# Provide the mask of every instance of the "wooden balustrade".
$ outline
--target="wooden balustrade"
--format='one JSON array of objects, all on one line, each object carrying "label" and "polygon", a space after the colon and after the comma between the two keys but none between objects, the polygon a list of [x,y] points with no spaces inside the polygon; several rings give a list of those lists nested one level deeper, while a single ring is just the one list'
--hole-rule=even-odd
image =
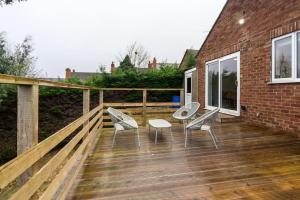
[{"label": "wooden balustrade", "polygon": [[[60,83],[35,79],[2,75],[0,73],[0,84],[16,84],[18,87],[18,103],[17,146],[18,156],[0,167],[0,192],[10,184],[12,184],[17,180],[20,184],[19,188],[7,197],[10,199],[30,199],[38,190],[39,192],[39,199],[49,199],[56,198],[63,199],[71,187],[83,164],[88,155],[93,149],[102,130],[103,126],[111,126],[111,122],[107,115],[106,108],[110,106],[115,107],[134,116],[141,125],[146,125],[147,117],[151,116],[156,117],[164,115],[169,115],[176,110],[173,106],[183,105],[183,89],[154,89],[132,88],[99,88],[70,84]],[[39,119],[38,115],[39,91],[39,86],[46,86],[64,88],[81,89],[83,92],[83,115],[79,118],[65,127],[55,133],[43,141],[38,144],[38,127]],[[139,103],[106,103],[103,101],[104,91],[141,91],[143,94],[143,100]],[[180,91],[181,99],[181,103],[163,102],[147,102],[148,91]],[[74,137],[69,140],[66,145],[56,151],[54,155],[39,169],[35,169],[35,164],[44,159],[46,155],[58,146],[63,141],[75,132],[77,131]],[[99,91],[99,105],[90,111],[90,90],[95,90]],[[41,192],[39,190],[44,183],[48,186]],[[81,126],[82,128],[78,131]]]}]

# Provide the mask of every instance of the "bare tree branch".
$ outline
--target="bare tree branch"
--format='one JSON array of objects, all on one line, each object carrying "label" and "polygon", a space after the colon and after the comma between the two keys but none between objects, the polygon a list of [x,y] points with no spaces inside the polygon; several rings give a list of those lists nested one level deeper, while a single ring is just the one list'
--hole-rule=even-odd
[{"label": "bare tree branch", "polygon": [[[0,6],[3,6],[5,4],[11,4],[15,2],[16,2],[16,1],[16,0],[0,0]],[[17,0],[17,1],[18,2],[23,1],[27,1],[25,0]]]},{"label": "bare tree branch", "polygon": [[126,50],[125,55],[119,54],[121,55],[117,56],[117,60],[120,62],[123,60],[126,55],[128,55],[130,59],[132,64],[136,67],[143,67],[147,66],[148,62],[149,62],[150,58],[148,51],[140,44],[139,44],[136,42],[135,42],[128,46],[127,46]]}]

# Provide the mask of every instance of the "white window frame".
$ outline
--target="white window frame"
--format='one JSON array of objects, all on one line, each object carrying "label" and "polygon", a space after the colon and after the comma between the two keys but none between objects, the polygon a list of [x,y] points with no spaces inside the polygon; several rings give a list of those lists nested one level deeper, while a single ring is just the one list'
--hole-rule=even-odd
[{"label": "white window frame", "polygon": [[[208,62],[206,62],[205,69],[205,109],[212,110],[216,108],[218,108],[213,106],[208,105],[208,66],[209,64],[218,63],[219,75],[219,84],[218,89],[220,90],[220,64],[219,59],[216,59]],[[219,96],[218,107],[220,107],[220,91],[219,92]]]},{"label": "white window frame", "polygon": [[[184,90],[185,95],[184,100],[185,98],[185,105],[187,105],[187,104],[192,102],[193,101],[192,97],[193,91],[193,83],[192,72],[196,70],[196,68],[189,70],[185,72],[185,79],[184,77],[185,81],[184,79],[185,83],[185,92]],[[191,96],[191,102],[187,102],[187,93],[188,95],[187,90],[187,78],[191,78],[191,92],[189,93]]]},{"label": "white window frame", "polygon": [[[300,33],[300,31],[295,32],[291,33],[278,37],[273,39],[272,42],[272,75],[272,79],[271,83],[287,83],[300,82],[300,78],[297,78],[297,68],[298,64],[296,63],[300,62],[300,60],[297,60],[297,34]],[[275,45],[276,41],[278,41],[289,37],[291,37],[292,43],[292,60],[291,64],[292,70],[291,78],[275,78],[275,67],[276,57],[275,52],[276,54]]]},{"label": "white window frame", "polygon": [[[217,59],[206,62],[205,67],[205,109],[212,110],[216,108],[218,107],[208,106],[208,65],[214,63],[218,63],[219,71],[219,97],[218,106],[220,108],[220,112],[223,113],[235,116],[240,116],[240,52],[236,52],[236,53],[231,54]],[[221,94],[221,69],[221,62],[229,59],[233,58],[236,57],[237,59],[237,84],[238,82],[237,91],[237,109],[236,111],[223,108],[221,108],[222,95]]]}]

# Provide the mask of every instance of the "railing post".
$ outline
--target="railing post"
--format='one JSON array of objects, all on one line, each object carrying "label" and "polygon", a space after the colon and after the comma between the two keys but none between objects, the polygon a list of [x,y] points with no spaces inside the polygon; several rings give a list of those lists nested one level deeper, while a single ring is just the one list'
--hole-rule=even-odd
[{"label": "railing post", "polygon": [[[39,105],[39,85],[18,85],[18,89],[17,118],[17,154],[19,155],[30,148],[38,144],[38,137]],[[29,176],[31,176],[33,172],[33,168],[27,171],[24,175],[20,177],[20,183],[21,183],[27,180]]]},{"label": "railing post", "polygon": [[180,90],[180,105],[183,106],[185,102],[184,101],[184,90]]},{"label": "railing post", "polygon": [[[88,113],[89,113],[90,109],[90,90],[88,89],[84,89],[83,92],[83,115],[84,115]],[[83,125],[83,127],[88,126],[89,124],[89,118]]]},{"label": "railing post", "polygon": [[147,101],[147,90],[143,90],[143,117],[142,115],[143,119],[143,126],[146,126],[146,115]]},{"label": "railing post", "polygon": [[103,98],[104,100],[104,92],[105,91],[101,90],[99,92],[99,99],[100,111],[100,113],[102,109],[102,115],[100,116],[100,120],[102,120],[102,122],[100,127],[102,130],[103,126],[103,118],[104,106],[103,102],[104,104]]}]

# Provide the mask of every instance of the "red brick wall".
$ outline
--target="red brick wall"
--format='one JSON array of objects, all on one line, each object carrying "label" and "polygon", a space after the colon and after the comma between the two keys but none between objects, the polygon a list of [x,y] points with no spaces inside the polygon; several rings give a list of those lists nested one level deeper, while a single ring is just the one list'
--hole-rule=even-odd
[{"label": "red brick wall", "polygon": [[[272,47],[271,42],[273,37],[274,38],[300,29],[300,0],[229,0],[210,34],[202,47],[197,60],[199,68],[199,100],[203,108],[205,104],[205,62],[239,51],[240,51],[241,59],[240,71],[241,75],[241,80],[240,84],[241,88],[241,105],[248,105],[247,111],[241,111],[241,116],[244,120],[257,125],[272,127],[290,131],[300,131],[300,83],[278,84],[268,84],[271,80],[271,59]],[[243,15],[245,19],[245,24],[239,25],[238,21]],[[256,113],[261,113],[258,118]]]}]

